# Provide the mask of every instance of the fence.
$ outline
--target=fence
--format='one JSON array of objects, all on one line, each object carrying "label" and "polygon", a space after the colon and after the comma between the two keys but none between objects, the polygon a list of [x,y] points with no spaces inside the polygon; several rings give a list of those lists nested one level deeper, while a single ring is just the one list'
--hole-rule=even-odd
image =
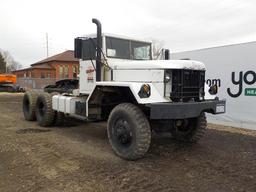
[{"label": "fence", "polygon": [[56,80],[57,81],[62,79],[48,78],[17,78],[17,84],[21,87],[27,89],[25,90],[30,89],[34,89],[41,90],[46,86],[51,84],[55,84]]}]

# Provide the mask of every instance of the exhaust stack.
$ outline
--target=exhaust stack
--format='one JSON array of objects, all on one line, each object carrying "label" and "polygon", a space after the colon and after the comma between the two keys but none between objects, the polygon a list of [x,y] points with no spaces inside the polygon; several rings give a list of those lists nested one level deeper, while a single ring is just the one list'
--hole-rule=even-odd
[{"label": "exhaust stack", "polygon": [[92,21],[92,23],[96,24],[97,28],[97,40],[96,57],[96,81],[101,81],[101,58],[102,42],[102,30],[100,21],[97,19],[93,18]]},{"label": "exhaust stack", "polygon": [[164,52],[164,59],[166,60],[170,60],[170,50],[169,49],[165,49]]}]

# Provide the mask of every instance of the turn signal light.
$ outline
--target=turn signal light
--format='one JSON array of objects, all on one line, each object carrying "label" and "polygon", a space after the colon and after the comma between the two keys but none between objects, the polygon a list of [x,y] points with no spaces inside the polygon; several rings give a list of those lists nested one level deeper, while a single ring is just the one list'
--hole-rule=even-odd
[{"label": "turn signal light", "polygon": [[151,89],[149,84],[143,84],[140,89],[140,90],[138,94],[140,97],[141,98],[148,98],[149,97],[151,93]]},{"label": "turn signal light", "polygon": [[213,95],[217,94],[218,90],[218,86],[215,84],[216,85],[212,85],[209,90],[209,92],[212,96]]}]

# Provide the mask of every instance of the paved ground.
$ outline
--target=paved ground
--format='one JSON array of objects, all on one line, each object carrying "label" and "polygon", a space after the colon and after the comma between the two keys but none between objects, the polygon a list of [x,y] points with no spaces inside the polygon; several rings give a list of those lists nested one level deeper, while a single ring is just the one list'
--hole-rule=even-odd
[{"label": "paved ground", "polygon": [[23,119],[21,107],[22,94],[0,94],[0,192],[30,191],[41,192],[53,192],[57,191],[64,192],[118,191],[140,191],[207,192],[227,192],[231,191],[240,192],[256,192],[256,131],[248,131],[225,127],[210,125],[206,135],[199,144],[189,146],[177,143],[168,136],[154,136],[150,151],[145,158],[135,162],[129,162],[116,157],[113,153],[108,142],[106,132],[106,124],[67,122],[64,127],[41,128],[34,122],[27,122]]}]

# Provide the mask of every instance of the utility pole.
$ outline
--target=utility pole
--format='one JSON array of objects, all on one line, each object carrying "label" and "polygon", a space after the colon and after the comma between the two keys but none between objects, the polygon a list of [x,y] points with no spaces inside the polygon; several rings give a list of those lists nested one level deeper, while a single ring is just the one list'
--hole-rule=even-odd
[{"label": "utility pole", "polygon": [[49,57],[49,53],[48,40],[48,33],[46,33],[46,49],[47,59]]}]

